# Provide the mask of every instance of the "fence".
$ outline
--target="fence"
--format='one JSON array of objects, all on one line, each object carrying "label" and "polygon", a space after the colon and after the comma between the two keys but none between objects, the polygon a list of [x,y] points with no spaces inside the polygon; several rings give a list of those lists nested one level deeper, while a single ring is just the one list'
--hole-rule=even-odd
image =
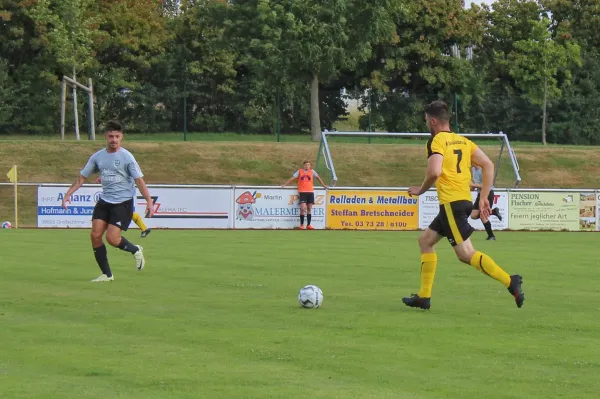
[{"label": "fence", "polygon": [[[296,189],[268,186],[200,185],[149,185],[155,204],[155,216],[145,221],[150,228],[181,229],[291,229],[297,227],[299,218],[298,195]],[[388,187],[340,187],[335,189],[315,191],[315,203],[312,213],[312,225],[317,229],[352,230],[386,230],[393,231],[420,230],[426,228],[438,212],[437,192],[433,189],[417,198],[409,196],[406,188]],[[497,189],[492,207],[498,207],[503,221],[491,217],[494,230],[543,230],[600,231],[599,209],[600,205],[600,190],[593,189],[571,190],[545,189]],[[29,187],[38,189],[35,201],[35,226],[42,228],[89,228],[91,224],[91,213],[100,193],[100,185],[85,185],[72,197],[70,206],[66,211],[60,206],[68,184],[44,184],[28,183]],[[146,206],[145,201],[138,191],[135,203],[137,210],[143,212]],[[11,216],[12,211],[5,196],[3,212]],[[474,228],[482,230],[483,226],[479,220],[469,220]]]}]

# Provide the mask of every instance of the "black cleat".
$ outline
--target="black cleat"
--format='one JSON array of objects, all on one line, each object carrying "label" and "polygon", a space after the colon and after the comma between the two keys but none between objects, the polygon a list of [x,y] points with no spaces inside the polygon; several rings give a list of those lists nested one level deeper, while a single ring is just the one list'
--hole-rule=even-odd
[{"label": "black cleat", "polygon": [[494,236],[489,236],[485,239],[488,240],[495,241],[496,239],[496,237]]},{"label": "black cleat", "polygon": [[148,230],[142,231],[141,236],[143,238],[150,234],[150,232],[153,230],[150,228],[146,229]]},{"label": "black cleat", "polygon": [[494,208],[492,211],[492,215],[496,216],[501,222],[503,218],[502,217],[500,213],[499,208]]},{"label": "black cleat", "polygon": [[525,297],[521,287],[522,283],[522,277],[519,275],[511,275],[511,282],[508,288],[509,293],[515,298],[515,302],[518,308],[521,308],[525,299]]},{"label": "black cleat", "polygon": [[402,301],[406,306],[420,308],[420,309],[429,310],[430,308],[430,298],[422,298],[420,297],[416,294],[411,294],[411,296],[402,298]]}]

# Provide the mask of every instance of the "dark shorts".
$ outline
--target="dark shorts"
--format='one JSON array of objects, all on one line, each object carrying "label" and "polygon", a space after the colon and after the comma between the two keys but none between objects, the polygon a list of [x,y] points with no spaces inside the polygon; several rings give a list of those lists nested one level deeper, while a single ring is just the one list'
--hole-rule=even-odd
[{"label": "dark shorts", "polygon": [[96,204],[93,211],[92,220],[97,219],[103,220],[109,224],[117,226],[123,231],[127,230],[132,220],[134,208],[134,204],[133,199],[121,203],[115,204],[109,203],[101,199]]},{"label": "dark shorts", "polygon": [[475,229],[469,224],[468,219],[473,208],[471,201],[463,200],[440,205],[440,211],[429,226],[430,229],[447,238],[451,245],[455,246],[463,242],[469,238]]},{"label": "dark shorts", "polygon": [[[490,190],[490,192],[488,196],[488,200],[490,204],[490,207],[493,207],[494,200],[495,194],[493,190]],[[480,194],[480,192],[478,192],[478,194],[473,205],[473,210],[479,210]]]},{"label": "dark shorts", "polygon": [[300,192],[299,195],[299,203],[314,204],[315,202],[314,192]]}]

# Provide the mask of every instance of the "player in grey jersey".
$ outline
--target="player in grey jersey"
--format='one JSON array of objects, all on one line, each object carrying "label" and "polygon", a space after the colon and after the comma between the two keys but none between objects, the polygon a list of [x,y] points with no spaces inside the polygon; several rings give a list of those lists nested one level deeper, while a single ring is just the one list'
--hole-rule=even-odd
[{"label": "player in grey jersey", "polygon": [[[479,208],[480,194],[483,179],[481,167],[474,165],[471,170],[472,173],[471,188],[476,189],[478,193],[471,212],[471,219],[477,219],[481,218],[484,227],[488,235],[487,240],[497,240],[492,229],[491,223],[488,218],[480,214]],[[488,198],[491,208],[494,204],[495,194],[492,185]],[[497,207],[492,209],[491,215],[496,216],[501,222],[502,217]]]},{"label": "player in grey jersey", "polygon": [[106,126],[105,138],[107,143],[106,147],[92,155],[76,180],[64,196],[62,205],[66,210],[72,194],[76,192],[93,173],[100,173],[102,186],[102,192],[99,199],[94,208],[92,219],[91,241],[96,260],[102,272],[100,276],[91,282],[98,282],[113,281],[114,277],[110,268],[107,257],[107,251],[103,239],[105,232],[108,243],[114,247],[133,254],[137,269],[142,270],[145,265],[142,246],[131,244],[126,238],[121,236],[121,231],[126,231],[133,217],[135,188],[135,183],[146,200],[146,207],[147,217],[152,217],[154,213],[153,201],[143,178],[142,172],[137,162],[132,154],[121,146],[123,131],[121,124],[116,121],[109,121]]}]

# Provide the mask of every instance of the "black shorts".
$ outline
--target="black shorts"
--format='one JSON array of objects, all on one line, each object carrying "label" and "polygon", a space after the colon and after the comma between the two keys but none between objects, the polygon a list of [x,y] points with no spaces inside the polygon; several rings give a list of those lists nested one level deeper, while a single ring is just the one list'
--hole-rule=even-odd
[{"label": "black shorts", "polygon": [[468,222],[473,205],[470,201],[462,200],[440,205],[440,211],[429,226],[430,229],[447,238],[451,245],[455,246],[463,242],[469,238],[475,229]]},{"label": "black shorts", "polygon": [[314,192],[300,192],[299,195],[299,203],[314,204],[315,202]]},{"label": "black shorts", "polygon": [[123,231],[127,230],[132,220],[134,209],[134,204],[133,199],[121,203],[115,204],[109,203],[101,199],[96,204],[93,211],[92,220],[97,219],[103,220],[109,224],[117,226]]},{"label": "black shorts", "polygon": [[[491,208],[493,206],[495,196],[495,194],[493,190],[490,190],[490,192],[488,196],[488,200]],[[479,210],[480,194],[480,192],[478,192],[478,194],[473,205],[473,210]]]}]

